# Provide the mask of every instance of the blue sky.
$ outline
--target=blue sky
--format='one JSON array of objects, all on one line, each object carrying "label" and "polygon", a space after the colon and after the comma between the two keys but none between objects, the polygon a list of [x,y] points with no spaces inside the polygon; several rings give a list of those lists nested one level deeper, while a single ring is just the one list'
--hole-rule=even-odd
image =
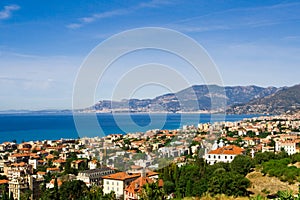
[{"label": "blue sky", "polygon": [[[13,109],[31,109],[70,108],[72,103],[72,93],[74,80],[83,60],[95,46],[114,34],[130,29],[144,27],[162,27],[177,30],[191,37],[204,47],[217,65],[225,85],[291,86],[299,83],[300,66],[300,1],[242,1],[162,0],[145,0],[141,1],[131,0],[125,1],[83,0],[63,1],[53,0],[49,1],[25,0],[0,0],[0,110]],[[178,69],[184,65],[179,62],[172,62],[172,58],[158,53],[145,52],[129,58],[147,61],[149,55],[158,59],[169,59],[168,63]],[[153,97],[166,91],[153,85],[137,92],[134,97]],[[202,84],[203,80],[191,79],[192,84]],[[96,97],[103,99],[110,97],[104,93]],[[109,88],[110,82],[104,80],[103,84]],[[130,65],[129,59],[123,61]]]}]

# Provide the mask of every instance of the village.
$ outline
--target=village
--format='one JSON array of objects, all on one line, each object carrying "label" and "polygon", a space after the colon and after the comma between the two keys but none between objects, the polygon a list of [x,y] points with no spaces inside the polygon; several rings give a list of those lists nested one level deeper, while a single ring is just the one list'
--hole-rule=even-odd
[{"label": "village", "polygon": [[278,152],[285,151],[289,156],[300,152],[300,114],[293,115],[269,116],[262,116],[235,122],[219,122],[194,125],[184,125],[180,130],[150,130],[144,133],[112,134],[102,138],[97,137],[93,138],[63,139],[52,141],[48,140],[42,141],[30,141],[19,144],[12,142],[5,142],[0,145],[0,154],[1,190],[6,190],[11,198],[19,200],[26,191],[30,191],[30,199],[40,199],[42,184],[47,188],[54,188],[56,183],[59,188],[64,181],[77,180],[83,181],[87,187],[101,187],[104,194],[114,192],[118,199],[139,199],[139,193],[145,183],[157,183],[161,188],[164,184],[157,170],[174,163],[179,167],[196,158],[202,158],[210,165],[221,162],[232,162],[237,155],[245,155],[253,158],[257,152]]}]

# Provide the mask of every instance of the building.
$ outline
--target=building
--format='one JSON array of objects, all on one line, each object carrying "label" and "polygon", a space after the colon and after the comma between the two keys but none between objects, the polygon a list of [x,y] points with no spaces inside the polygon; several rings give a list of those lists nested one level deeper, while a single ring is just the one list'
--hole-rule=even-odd
[{"label": "building", "polygon": [[139,199],[139,195],[142,190],[142,187],[146,184],[150,184],[154,182],[153,180],[148,177],[140,177],[130,183],[125,189],[124,194],[124,199],[127,200]]},{"label": "building", "polygon": [[117,173],[108,175],[103,177],[103,193],[106,194],[111,193],[109,192],[114,191],[116,195],[117,198],[123,197],[125,188],[133,181],[140,177],[142,175],[139,173],[133,173],[135,174],[123,172],[119,172]]},{"label": "building", "polygon": [[20,200],[21,198],[22,193],[23,193],[27,191],[31,191],[31,198],[29,199],[35,200],[39,199],[41,193],[40,188],[40,184],[43,183],[43,179],[38,179],[32,176],[32,175],[29,175],[25,176],[14,178],[13,179],[9,181],[9,196],[11,197],[12,194],[13,199]]},{"label": "building", "polygon": [[[140,198],[139,196],[141,192],[144,185],[147,184],[155,183],[157,181],[148,177],[144,177],[142,176],[137,179],[133,181],[125,188],[124,195],[124,199],[127,200],[135,200]],[[158,185],[159,187],[163,187],[163,180],[161,179],[159,180],[158,181]]]},{"label": "building", "polygon": [[99,168],[88,170],[83,171],[78,174],[77,179],[78,180],[82,180],[87,186],[96,185],[100,185],[102,180],[102,177],[107,175],[115,173],[116,172],[112,169],[108,167],[102,167],[104,168]]},{"label": "building", "polygon": [[89,169],[96,169],[98,165],[98,161],[96,160],[92,160],[88,162],[88,165]]},{"label": "building", "polygon": [[282,149],[289,155],[291,155],[297,153],[296,144],[296,142],[291,140],[287,140],[285,141],[276,141],[275,144],[275,151],[278,152],[282,150]]},{"label": "building", "polygon": [[[110,191],[114,191],[118,199],[119,198],[120,198],[123,194],[125,199],[126,194],[125,189],[128,188],[127,195],[128,199],[133,199],[133,197],[136,197],[137,193],[135,192],[133,193],[134,188],[136,188],[136,185],[139,185],[139,190],[144,184],[148,183],[157,182],[159,173],[151,171],[149,171],[145,172],[145,169],[140,169],[143,171],[140,173],[121,172],[102,177],[104,178],[103,179],[103,192],[106,194],[112,192]],[[138,181],[134,183],[134,187],[132,184],[133,180],[134,182],[135,180],[139,180]]]},{"label": "building", "polygon": [[212,165],[218,162],[232,162],[234,158],[238,155],[242,155],[244,153],[244,149],[234,145],[229,145],[227,146],[222,146],[212,150],[205,154],[204,157],[207,163]]}]

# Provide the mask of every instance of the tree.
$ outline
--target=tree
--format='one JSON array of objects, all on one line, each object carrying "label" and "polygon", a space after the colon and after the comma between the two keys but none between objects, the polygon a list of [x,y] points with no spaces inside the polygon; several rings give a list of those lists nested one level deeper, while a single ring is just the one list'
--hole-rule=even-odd
[{"label": "tree", "polygon": [[32,193],[33,192],[29,189],[27,189],[21,193],[20,198],[22,200],[29,200]]},{"label": "tree", "polygon": [[59,200],[59,194],[58,183],[57,178],[55,178],[54,185],[54,200]]},{"label": "tree", "polygon": [[247,195],[247,189],[250,185],[250,181],[240,174],[233,172],[221,172],[220,170],[220,173],[218,173],[214,176],[208,181],[208,192],[212,194],[213,195],[220,194],[224,194],[230,196],[243,196]]},{"label": "tree", "polygon": [[88,189],[86,185],[83,181],[79,180],[73,180],[71,181],[67,181],[62,184],[59,190],[60,199],[65,200],[76,200],[85,195],[88,191]]},{"label": "tree", "polygon": [[164,193],[163,189],[158,186],[158,182],[155,183],[145,184],[140,194],[140,199],[143,200],[164,200]]},{"label": "tree", "polygon": [[248,156],[240,155],[239,155],[234,158],[234,159],[230,164],[230,166],[231,170],[237,172],[242,175],[245,176],[248,174],[253,166],[251,158],[249,158]]},{"label": "tree", "polygon": [[263,164],[261,163],[266,162],[270,160],[275,158],[275,154],[271,152],[263,152],[265,153],[258,152],[260,153],[256,153],[254,159],[254,163],[257,164]]},{"label": "tree", "polygon": [[2,184],[4,185],[0,185],[2,186],[0,187],[2,192],[2,196],[1,200],[9,200],[9,196],[6,190],[7,188],[7,184]]},{"label": "tree", "polygon": [[186,187],[185,196],[187,196],[187,197],[192,195],[192,187],[190,179],[189,181],[188,179]]},{"label": "tree", "polygon": [[279,191],[277,192],[278,200],[294,200],[293,193],[294,192],[286,190],[284,191]]},{"label": "tree", "polygon": [[165,190],[166,194],[170,194],[175,191],[174,188],[175,190],[175,186],[174,182],[170,181],[164,181],[164,192]]}]

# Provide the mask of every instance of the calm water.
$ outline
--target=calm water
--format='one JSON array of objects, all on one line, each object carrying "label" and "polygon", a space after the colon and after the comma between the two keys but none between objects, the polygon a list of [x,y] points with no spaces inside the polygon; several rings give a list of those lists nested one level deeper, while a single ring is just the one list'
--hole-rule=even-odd
[{"label": "calm water", "polygon": [[80,128],[76,129],[75,123],[72,114],[0,114],[0,142],[16,140],[19,142],[33,140],[43,140],[47,139],[52,140],[63,138],[75,138],[87,136],[93,137],[94,136],[101,136],[113,133],[142,132],[152,129],[175,129],[180,128],[184,125],[197,125],[195,124],[215,121],[236,121],[257,116],[258,115],[227,115],[227,116],[217,115],[201,114],[150,114],[97,114],[97,120],[101,128],[97,127],[92,124],[92,120],[93,116],[88,114],[83,114],[78,117],[79,118]]}]

